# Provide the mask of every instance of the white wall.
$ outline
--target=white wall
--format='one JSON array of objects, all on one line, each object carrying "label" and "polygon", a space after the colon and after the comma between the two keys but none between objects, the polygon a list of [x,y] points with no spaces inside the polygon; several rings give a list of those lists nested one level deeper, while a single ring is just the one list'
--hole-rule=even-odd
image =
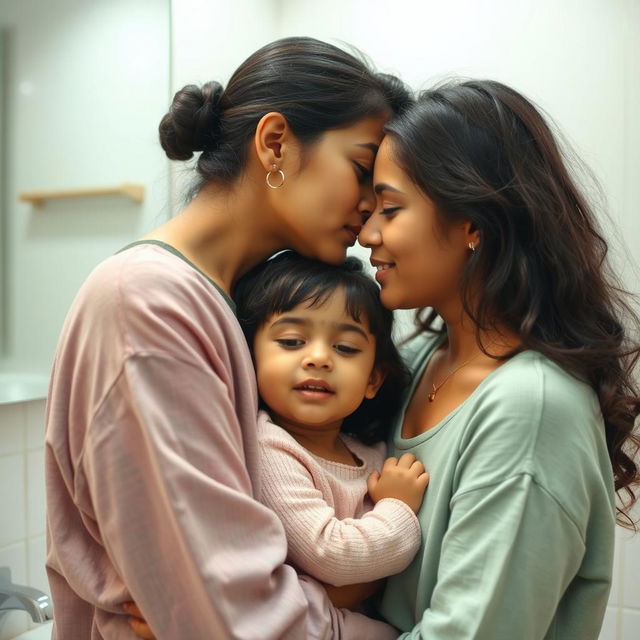
[{"label": "white wall", "polygon": [[[214,80],[225,86],[233,71],[255,50],[277,38],[277,27],[280,15],[280,2],[276,0],[236,0],[232,2],[205,0],[172,0],[172,94],[187,84],[201,85]],[[173,184],[173,212],[179,211],[184,204],[184,195],[194,177],[189,168],[193,165],[179,162],[172,164]]]},{"label": "white wall", "polygon": [[[10,567],[12,583],[32,586],[49,594],[49,589],[44,565],[46,556],[45,527],[44,466],[43,428],[45,404],[43,399],[24,403],[0,404],[0,567]],[[0,640],[7,640],[33,626],[30,618],[25,612],[14,611],[0,616]]]},{"label": "white wall", "polygon": [[[167,108],[169,92],[169,0],[19,0],[0,0],[0,24],[9,30],[7,94],[8,109],[7,176],[8,269],[5,277],[9,305],[3,310],[9,335],[9,350],[0,366],[4,368],[48,370],[63,318],[79,286],[95,264],[168,217],[168,164],[157,141],[157,124]],[[114,186],[123,182],[142,182],[147,192],[142,206],[117,197],[53,201],[39,210],[16,200],[20,191]]]}]

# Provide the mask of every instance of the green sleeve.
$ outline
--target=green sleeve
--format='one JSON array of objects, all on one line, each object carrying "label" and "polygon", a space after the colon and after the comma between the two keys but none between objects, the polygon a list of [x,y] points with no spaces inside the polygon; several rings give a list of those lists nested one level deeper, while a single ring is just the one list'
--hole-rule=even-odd
[{"label": "green sleeve", "polygon": [[537,484],[530,474],[522,473],[505,479],[501,482],[456,495],[452,500],[450,524],[444,538],[439,573],[431,604],[413,630],[399,637],[403,639],[444,640],[498,640],[516,638],[520,640],[541,640],[548,631],[560,599],[579,567],[584,551],[584,545],[576,527],[553,497]]}]

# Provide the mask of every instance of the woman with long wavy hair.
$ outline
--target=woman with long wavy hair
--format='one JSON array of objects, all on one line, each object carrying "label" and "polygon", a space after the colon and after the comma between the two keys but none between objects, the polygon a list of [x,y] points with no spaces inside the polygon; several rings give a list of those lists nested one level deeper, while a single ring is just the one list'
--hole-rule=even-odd
[{"label": "woman with long wavy hair", "polygon": [[417,103],[387,125],[373,173],[378,206],[361,231],[360,242],[371,249],[384,305],[390,308],[420,308],[418,333],[405,348],[414,379],[397,423],[393,443],[397,454],[413,452],[431,473],[430,485],[420,513],[424,545],[405,572],[389,579],[381,607],[382,614],[411,638],[497,640],[596,639],[600,630],[611,582],[617,490],[619,522],[632,526],[628,511],[635,499],[633,488],[639,478],[635,455],[640,441],[632,429],[640,410],[640,399],[633,372],[638,356],[637,319],[606,265],[607,246],[591,206],[578,187],[547,123],[535,107],[515,90],[493,81],[451,82],[422,94]]}]

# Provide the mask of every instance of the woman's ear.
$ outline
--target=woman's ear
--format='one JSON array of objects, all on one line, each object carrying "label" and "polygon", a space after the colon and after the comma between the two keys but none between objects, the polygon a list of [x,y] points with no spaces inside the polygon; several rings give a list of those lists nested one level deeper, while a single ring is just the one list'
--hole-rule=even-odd
[{"label": "woman's ear", "polygon": [[463,224],[463,231],[465,239],[464,242],[467,248],[473,246],[475,251],[481,240],[479,231],[476,228],[473,222],[468,221]]},{"label": "woman's ear", "polygon": [[282,166],[284,155],[286,148],[290,143],[291,133],[287,120],[281,113],[275,112],[271,112],[264,115],[258,123],[254,138],[254,143],[257,156],[265,171],[271,170],[274,164],[280,169]]},{"label": "woman's ear", "polygon": [[386,377],[386,373],[379,367],[375,367],[372,372],[369,378],[365,393],[365,398],[370,399],[374,398],[382,385]]}]

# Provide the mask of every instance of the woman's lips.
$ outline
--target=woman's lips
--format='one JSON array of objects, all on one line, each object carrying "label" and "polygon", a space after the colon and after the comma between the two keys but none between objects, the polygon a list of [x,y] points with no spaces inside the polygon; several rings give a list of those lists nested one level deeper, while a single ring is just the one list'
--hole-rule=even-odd
[{"label": "woman's lips", "polygon": [[375,277],[378,283],[382,283],[389,275],[391,271],[395,266],[395,263],[389,262],[384,262],[376,259],[372,259],[371,262],[372,266],[376,269]]}]

